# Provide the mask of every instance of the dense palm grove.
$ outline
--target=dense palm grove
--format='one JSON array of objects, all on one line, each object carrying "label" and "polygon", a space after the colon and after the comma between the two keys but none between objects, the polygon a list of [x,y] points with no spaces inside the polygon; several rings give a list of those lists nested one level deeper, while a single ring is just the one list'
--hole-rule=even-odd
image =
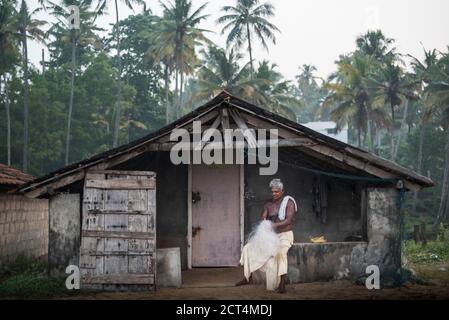
[{"label": "dense palm grove", "polygon": [[[355,39],[355,51],[336,57],[335,72],[326,79],[316,77],[316,67],[299,63],[295,82],[286,80],[272,61],[259,61],[253,45],[261,45],[268,50],[276,41],[279,29],[269,21],[275,14],[274,5],[256,0],[236,0],[235,5],[222,7],[216,27],[226,39],[226,49],[216,45],[208,37],[212,31],[201,29],[200,24],[209,18],[207,3],[197,8],[188,0],[165,0],[160,3],[164,11],[161,16],[154,15],[142,0],[123,0],[136,13],[120,21],[117,0],[40,0],[37,10],[30,11],[25,0],[0,0],[0,162],[10,164],[34,175],[41,175],[60,167],[140,137],[182,116],[223,90],[298,122],[334,120],[340,128],[348,124],[350,143],[397,162],[433,179],[438,184],[435,188],[408,195],[405,208],[410,221],[423,220],[429,222],[448,221],[449,212],[449,53],[423,49],[423,59],[397,53],[394,42],[380,31],[370,31]],[[41,41],[48,49],[49,57],[43,55],[40,65],[31,65],[28,50],[28,41]],[[116,22],[109,31],[99,28],[95,20],[107,10],[115,10]],[[79,6],[80,29],[70,29],[67,18],[69,5]],[[55,19],[51,22],[38,20],[35,15],[43,9]]]}]

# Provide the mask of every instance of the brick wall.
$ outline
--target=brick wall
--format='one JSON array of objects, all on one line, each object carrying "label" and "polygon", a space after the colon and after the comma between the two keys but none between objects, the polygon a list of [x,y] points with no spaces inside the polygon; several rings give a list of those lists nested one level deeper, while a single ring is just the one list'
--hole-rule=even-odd
[{"label": "brick wall", "polygon": [[45,258],[48,253],[48,200],[44,199],[32,199],[18,195],[0,195],[0,265],[5,263],[14,261],[18,255],[23,254],[28,257],[41,258]]}]

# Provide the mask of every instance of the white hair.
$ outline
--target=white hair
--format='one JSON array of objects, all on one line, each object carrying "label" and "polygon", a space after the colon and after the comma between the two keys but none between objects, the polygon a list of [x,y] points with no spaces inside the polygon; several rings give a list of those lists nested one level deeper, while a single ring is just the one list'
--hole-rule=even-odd
[{"label": "white hair", "polygon": [[281,180],[279,179],[275,179],[271,180],[271,181],[269,185],[270,188],[276,188],[282,190],[283,190],[283,184]]}]

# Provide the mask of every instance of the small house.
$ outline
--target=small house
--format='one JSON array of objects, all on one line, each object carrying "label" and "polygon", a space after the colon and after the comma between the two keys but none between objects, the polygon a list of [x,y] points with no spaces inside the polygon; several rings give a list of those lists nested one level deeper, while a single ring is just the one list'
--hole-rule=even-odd
[{"label": "small house", "polygon": [[[105,288],[154,285],[156,276],[155,257],[157,248],[179,248],[182,269],[201,267],[237,267],[245,239],[259,220],[264,202],[270,197],[269,181],[276,177],[283,181],[286,193],[294,197],[299,207],[294,226],[295,242],[289,253],[289,282],[303,282],[362,277],[368,265],[378,265],[384,282],[397,283],[401,278],[401,229],[403,216],[400,207],[404,192],[434,186],[432,180],[390,161],[322,134],[222,91],[212,100],[172,123],[137,140],[67,166],[23,185],[18,191],[31,198],[49,198],[49,262],[52,269],[64,271],[69,264],[80,265],[83,285]],[[201,141],[224,152],[217,157],[225,157],[226,151],[240,151],[244,161],[227,164],[195,160],[195,129],[218,131],[225,140],[221,141],[211,133],[200,136]],[[252,135],[246,136],[244,146],[239,146],[225,131],[238,129],[250,131],[265,130],[270,133],[270,139]],[[189,152],[190,163],[181,162],[174,150],[180,147],[180,138],[184,134],[189,140],[182,142]],[[274,140],[275,148],[253,162],[250,152],[271,145]],[[314,243],[309,239],[322,235],[327,242]],[[277,163],[268,162],[266,158],[273,156]]]}]

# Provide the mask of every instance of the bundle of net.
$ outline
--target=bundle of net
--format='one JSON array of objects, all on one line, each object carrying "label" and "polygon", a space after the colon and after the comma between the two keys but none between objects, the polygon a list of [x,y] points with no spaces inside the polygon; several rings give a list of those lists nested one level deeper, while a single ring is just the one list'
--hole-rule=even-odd
[{"label": "bundle of net", "polygon": [[[263,220],[259,223],[258,223],[250,234],[246,244],[250,244],[250,249],[255,256],[260,257],[261,260],[266,261],[273,257],[277,254],[280,247],[280,241],[278,236],[274,229],[273,229],[271,221],[267,220]],[[266,280],[265,274],[266,270],[265,265],[254,273],[252,279],[254,283],[262,283]]]}]

